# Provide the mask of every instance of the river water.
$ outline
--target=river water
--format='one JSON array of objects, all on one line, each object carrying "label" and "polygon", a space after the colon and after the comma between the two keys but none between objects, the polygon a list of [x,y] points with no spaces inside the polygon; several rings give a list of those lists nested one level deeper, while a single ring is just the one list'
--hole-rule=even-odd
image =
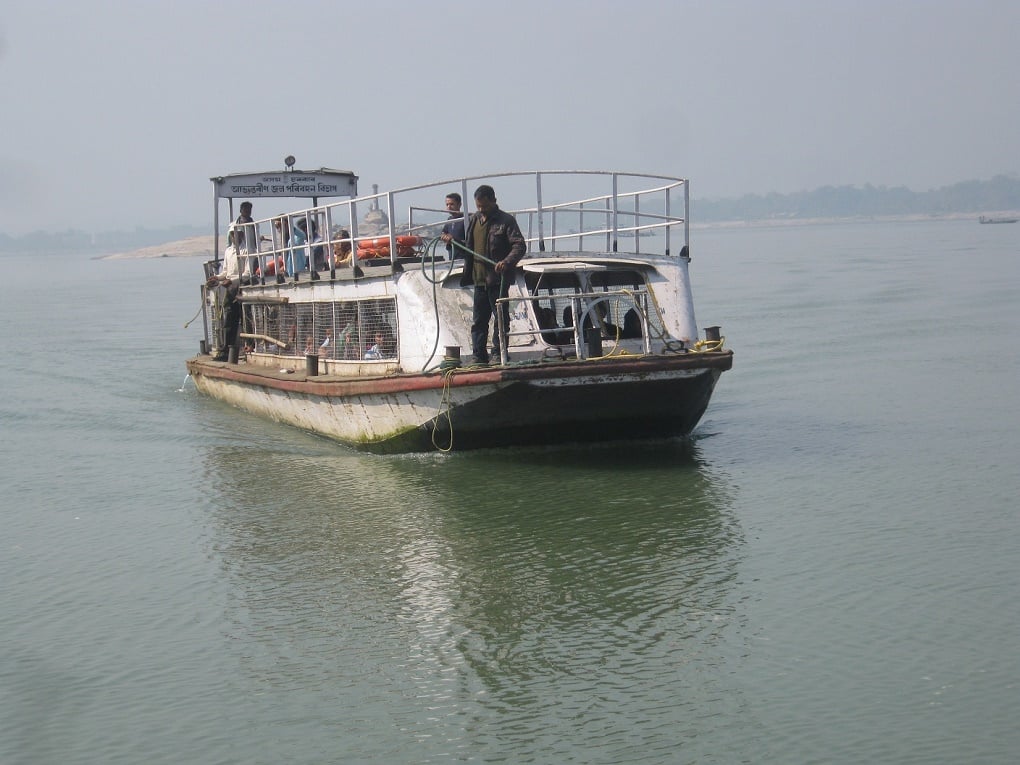
[{"label": "river water", "polygon": [[197,349],[200,264],[190,259],[99,261],[67,254],[4,257],[1,476],[0,763],[449,763],[1012,763],[1020,749],[1015,707],[1020,698],[1019,518],[1020,226],[980,226],[971,220],[694,230],[691,269],[700,323],[720,325],[736,356],[700,426],[688,441],[397,457],[364,455],[201,397],[185,379],[184,358]]}]

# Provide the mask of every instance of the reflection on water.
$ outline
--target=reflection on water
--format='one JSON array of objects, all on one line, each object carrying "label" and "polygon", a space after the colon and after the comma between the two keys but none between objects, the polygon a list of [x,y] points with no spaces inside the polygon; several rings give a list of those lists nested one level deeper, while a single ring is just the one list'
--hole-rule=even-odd
[{"label": "reflection on water", "polygon": [[[478,719],[513,720],[514,736],[558,738],[550,717],[582,718],[593,737],[621,736],[639,744],[645,728],[676,724],[676,689],[686,673],[710,671],[722,663],[711,647],[723,638],[735,609],[729,598],[742,543],[740,530],[727,510],[731,487],[704,465],[691,441],[579,450],[559,449],[487,453],[385,457],[356,454],[329,446],[316,453],[290,453],[231,445],[208,454],[208,480],[217,496],[210,534],[234,589],[228,620],[237,638],[262,650],[245,658],[241,669],[248,682],[282,688],[345,687],[349,704],[385,706],[413,736],[459,741],[467,735],[473,748],[505,739]],[[645,702],[629,705],[620,720],[619,697],[639,695]]]}]

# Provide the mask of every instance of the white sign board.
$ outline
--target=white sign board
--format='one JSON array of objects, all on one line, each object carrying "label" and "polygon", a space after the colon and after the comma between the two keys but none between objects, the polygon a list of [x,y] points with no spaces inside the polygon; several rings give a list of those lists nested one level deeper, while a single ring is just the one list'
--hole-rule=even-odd
[{"label": "white sign board", "polygon": [[310,197],[326,197],[347,196],[352,197],[357,195],[357,176],[348,172],[319,170],[310,172],[296,171],[235,175],[213,178],[217,197],[222,198]]}]

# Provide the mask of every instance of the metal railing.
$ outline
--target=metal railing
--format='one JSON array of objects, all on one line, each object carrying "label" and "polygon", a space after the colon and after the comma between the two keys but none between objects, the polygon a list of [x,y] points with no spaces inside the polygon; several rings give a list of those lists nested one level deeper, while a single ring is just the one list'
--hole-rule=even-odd
[{"label": "metal railing", "polygon": [[[261,219],[243,225],[245,243],[250,261],[246,267],[249,279],[261,283],[290,279],[315,278],[327,271],[333,279],[338,269],[350,268],[358,260],[395,265],[402,259],[421,256],[421,244],[403,244],[403,236],[419,236],[426,239],[436,236],[447,219],[447,211],[437,206],[451,190],[459,192],[464,200],[470,200],[475,188],[483,183],[494,187],[504,210],[516,216],[533,254],[561,250],[621,252],[621,239],[633,238],[632,254],[665,254],[684,253],[689,240],[689,184],[684,178],[603,171],[530,171],[465,177],[365,195]],[[406,217],[397,222],[398,210]]]},{"label": "metal railing", "polygon": [[[499,335],[504,340],[500,344],[501,363],[508,364],[510,339],[519,336],[535,337],[551,347],[558,348],[560,356],[564,355],[563,346],[569,347],[577,358],[583,360],[591,358],[616,355],[622,351],[621,341],[641,339],[641,353],[651,353],[653,335],[665,336],[662,328],[650,318],[656,313],[649,310],[654,301],[646,289],[587,292],[578,292],[559,296],[557,300],[569,302],[571,322],[543,327],[540,320],[537,328],[510,332],[506,324],[503,310],[495,311]],[[496,305],[509,307],[511,303],[524,301],[532,304],[532,315],[539,316],[539,302],[550,300],[550,296],[543,294],[527,294],[499,298]],[[634,310],[637,324],[632,326],[623,318],[626,314],[620,307],[622,302],[627,312]],[[613,344],[608,353],[603,353],[605,342]]]}]

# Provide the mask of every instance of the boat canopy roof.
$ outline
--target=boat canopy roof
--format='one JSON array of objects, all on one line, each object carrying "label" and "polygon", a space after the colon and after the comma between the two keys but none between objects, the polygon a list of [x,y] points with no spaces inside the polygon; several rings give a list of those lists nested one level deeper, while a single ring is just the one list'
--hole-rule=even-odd
[{"label": "boat canopy roof", "polygon": [[214,177],[209,180],[213,181],[216,199],[289,197],[298,198],[341,197],[356,197],[358,177],[351,171],[321,168],[316,170],[301,170],[289,169],[274,172],[240,173]]}]

